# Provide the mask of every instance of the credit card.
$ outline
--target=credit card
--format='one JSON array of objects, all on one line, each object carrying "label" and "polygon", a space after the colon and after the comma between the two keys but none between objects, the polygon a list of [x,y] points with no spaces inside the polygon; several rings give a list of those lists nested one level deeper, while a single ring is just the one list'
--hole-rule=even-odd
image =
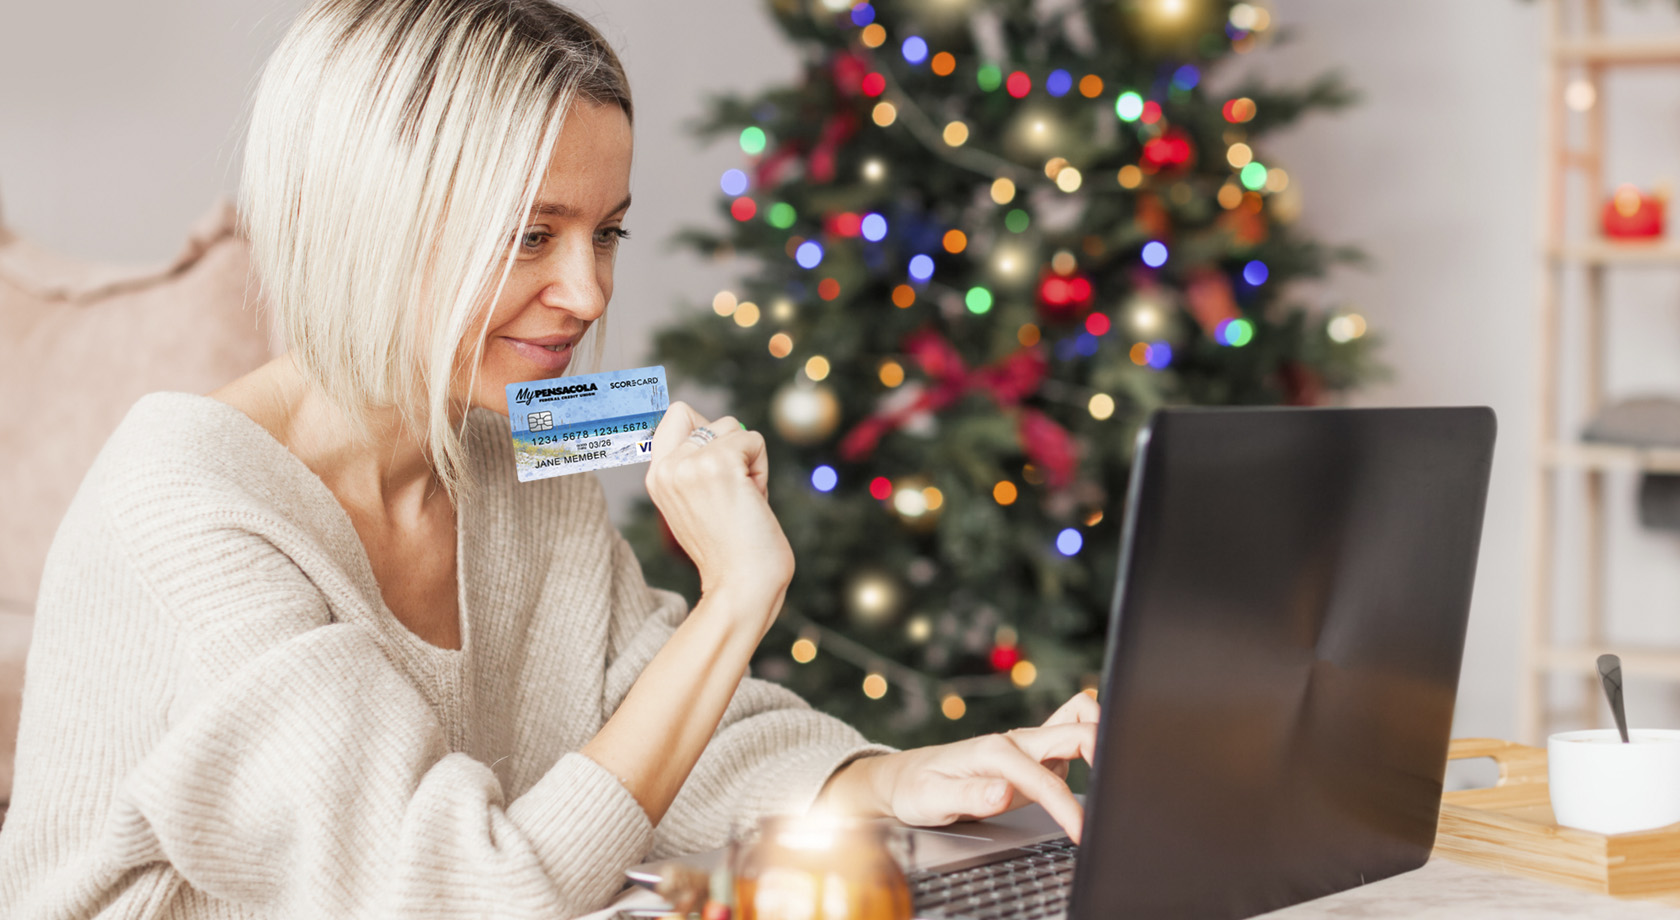
[{"label": "credit card", "polygon": [[663,366],[650,367],[508,384],[506,392],[518,477],[523,482],[651,460],[652,434],[670,404]]}]

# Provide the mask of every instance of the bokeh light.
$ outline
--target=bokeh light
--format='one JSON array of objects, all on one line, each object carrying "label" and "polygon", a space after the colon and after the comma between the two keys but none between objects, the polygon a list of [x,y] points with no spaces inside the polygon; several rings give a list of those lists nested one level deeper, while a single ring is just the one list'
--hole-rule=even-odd
[{"label": "bokeh light", "polygon": [[1007,480],[1000,480],[993,486],[992,495],[997,503],[1002,506],[1008,506],[1014,503],[1018,497],[1018,489],[1013,483]]},{"label": "bokeh light", "polygon": [[896,107],[890,102],[883,101],[876,104],[872,111],[872,119],[877,126],[885,127],[890,126],[896,120],[897,114]]},{"label": "bokeh light", "polygon": [[1106,314],[1095,312],[1086,317],[1085,324],[1086,331],[1094,336],[1104,336],[1111,328],[1111,321]]},{"label": "bokeh light", "polygon": [[994,64],[985,64],[980,67],[976,74],[977,85],[982,91],[991,92],[997,90],[1002,85],[1003,79],[1001,69]]},{"label": "bokeh light", "polygon": [[1017,687],[1024,688],[1030,686],[1036,681],[1037,673],[1036,665],[1029,661],[1023,660],[1015,663],[1010,671],[1011,680]]},{"label": "bokeh light", "polygon": [[804,368],[806,376],[813,381],[821,381],[829,375],[831,368],[830,363],[826,357],[819,355],[814,355],[805,361]]},{"label": "bokeh light", "polygon": [[753,199],[744,196],[734,200],[731,204],[730,209],[732,217],[738,221],[744,222],[752,219],[757,214],[757,207]]},{"label": "bokeh light", "polygon": [[730,290],[721,290],[713,297],[712,304],[714,312],[721,317],[728,317],[736,310],[738,302],[736,295]]},{"label": "bokeh light", "polygon": [[741,170],[732,168],[723,173],[720,182],[721,191],[732,197],[742,195],[747,189],[749,185],[748,175]]},{"label": "bokeh light", "polygon": [[943,130],[942,138],[947,145],[955,147],[963,145],[969,137],[969,127],[963,122],[959,120],[948,123]]},{"label": "bokeh light", "polygon": [[1056,538],[1056,548],[1062,555],[1071,557],[1079,552],[1083,545],[1083,537],[1077,529],[1069,527],[1062,530]]},{"label": "bokeh light", "polygon": [[1340,344],[1345,344],[1366,335],[1367,330],[1367,324],[1365,319],[1357,313],[1350,313],[1337,316],[1331,319],[1327,326],[1327,333],[1332,340]]},{"label": "bokeh light", "polygon": [[1141,116],[1143,109],[1143,99],[1137,92],[1127,91],[1118,96],[1116,102],[1116,113],[1122,121],[1130,122],[1135,121]]},{"label": "bokeh light", "polygon": [[1006,90],[1010,96],[1019,99],[1029,94],[1032,84],[1031,78],[1024,71],[1015,71],[1010,74],[1006,81]]},{"label": "bokeh light", "polygon": [[962,698],[954,694],[948,694],[941,700],[941,713],[948,719],[953,721],[960,720],[966,713],[966,705]]},{"label": "bokeh light", "polygon": [[870,25],[875,19],[875,11],[872,5],[868,3],[861,3],[851,9],[851,19],[854,25],[861,27]]},{"label": "bokeh light", "polygon": [[1265,186],[1267,178],[1267,169],[1258,161],[1250,163],[1243,167],[1239,175],[1239,179],[1246,188],[1252,191],[1257,191]]},{"label": "bokeh light", "polygon": [[1128,189],[1138,188],[1143,179],[1143,172],[1137,165],[1128,165],[1123,167],[1118,171],[1117,178],[1121,187]]},{"label": "bokeh light", "polygon": [[739,141],[740,145],[743,152],[749,155],[756,155],[762,152],[766,146],[767,140],[765,133],[762,129],[756,126],[750,126],[742,130]]},{"label": "bokeh light", "polygon": [[1106,420],[1112,416],[1117,406],[1113,397],[1105,393],[1097,393],[1089,399],[1087,407],[1090,414],[1093,418],[1100,421]]},{"label": "bokeh light", "polygon": [[1005,218],[1005,227],[1013,233],[1023,233],[1030,225],[1030,216],[1025,210],[1017,208],[1010,211]]},{"label": "bokeh light", "polygon": [[874,242],[879,242],[886,237],[888,230],[888,222],[882,214],[872,212],[863,217],[860,224],[860,232],[864,239]]},{"label": "bokeh light", "polygon": [[1264,262],[1257,260],[1252,260],[1245,265],[1242,271],[1242,277],[1250,286],[1258,286],[1264,284],[1269,277],[1269,268]]},{"label": "bokeh light", "polygon": [[1201,76],[1199,70],[1193,65],[1185,64],[1175,71],[1171,81],[1173,88],[1182,91],[1193,89],[1199,84]]},{"label": "bokeh light", "polygon": [[869,488],[870,495],[875,499],[884,501],[890,497],[892,493],[892,485],[891,480],[883,476],[878,476],[871,480]]},{"label": "bokeh light", "polygon": [[1232,144],[1228,149],[1226,159],[1230,166],[1237,169],[1241,169],[1250,163],[1254,159],[1252,149],[1245,143],[1240,142]]},{"label": "bokeh light", "polygon": [[979,315],[989,312],[993,305],[993,296],[989,289],[982,286],[976,286],[969,289],[965,296],[965,305],[970,312]]},{"label": "bokeh light", "polygon": [[865,678],[862,685],[864,694],[871,699],[882,699],[888,691],[888,683],[884,676],[878,673],[870,673]]},{"label": "bokeh light", "polygon": [[1017,340],[1024,347],[1034,347],[1041,339],[1042,333],[1038,326],[1032,323],[1027,323],[1018,328],[1017,335]]},{"label": "bokeh light", "polygon": [[749,328],[757,324],[761,316],[760,308],[754,303],[749,301],[740,303],[733,312],[732,317],[735,323],[742,328]]},{"label": "bokeh light", "polygon": [[1087,98],[1095,98],[1101,95],[1104,87],[1103,79],[1094,74],[1088,74],[1079,81],[1079,88],[1081,95]]},{"label": "bokeh light", "polygon": [[1079,189],[1082,183],[1082,175],[1077,168],[1067,166],[1060,170],[1055,177],[1055,181],[1058,188],[1065,193],[1071,193]]},{"label": "bokeh light", "polygon": [[894,287],[892,294],[892,300],[895,306],[901,308],[908,308],[914,304],[916,298],[915,289],[907,284],[899,284]]},{"label": "bokeh light", "polygon": [[825,464],[817,466],[813,471],[811,477],[812,486],[818,491],[826,493],[832,491],[838,484],[838,475],[836,470],[830,466]]},{"label": "bokeh light", "polygon": [[863,77],[860,84],[861,93],[870,98],[879,97],[886,89],[886,80],[884,75],[878,72],[870,72]]},{"label": "bokeh light", "polygon": [[1045,84],[1046,92],[1053,97],[1059,98],[1068,94],[1073,87],[1073,79],[1070,73],[1063,69],[1058,69],[1051,72],[1046,79]]},{"label": "bokeh light", "polygon": [[791,650],[791,656],[797,662],[802,664],[811,662],[816,657],[817,649],[816,643],[806,638],[799,638],[793,644]]},{"label": "bokeh light", "polygon": [[934,271],[934,260],[926,254],[918,254],[911,258],[908,268],[909,275],[915,280],[924,282],[929,280],[932,276]]},{"label": "bokeh light", "polygon": [[768,209],[767,220],[773,226],[779,229],[790,229],[797,220],[797,212],[793,206],[785,202],[777,202]]},{"label": "bokeh light", "polygon": [[886,37],[886,30],[878,23],[872,23],[864,28],[860,34],[860,40],[866,47],[877,48],[884,44]]},{"label": "bokeh light", "polygon": [[802,268],[811,269],[816,267],[822,262],[824,254],[823,248],[820,243],[814,240],[807,240],[799,245],[796,251],[795,260]]},{"label": "bokeh light", "polygon": [[1168,261],[1169,253],[1167,246],[1158,240],[1152,240],[1143,246],[1141,256],[1143,263],[1152,268],[1158,268],[1162,266]]},{"label": "bokeh light", "polygon": [[941,52],[933,56],[930,65],[931,70],[938,76],[947,76],[954,72],[956,60],[950,52]]},{"label": "bokeh light", "polygon": [[793,348],[793,340],[786,332],[778,332],[770,338],[768,345],[769,354],[778,359],[785,358],[790,354]]},{"label": "bokeh light", "polygon": [[1254,327],[1249,320],[1242,318],[1235,318],[1223,322],[1216,328],[1215,339],[1223,344],[1233,347],[1241,347],[1247,344],[1254,338]]},{"label": "bokeh light", "polygon": [[1008,204],[1015,197],[1016,187],[1012,180],[1003,176],[993,181],[991,188],[991,197],[994,203],[1001,205]]},{"label": "bokeh light", "polygon": [[942,239],[942,245],[946,251],[955,254],[964,251],[968,242],[966,234],[962,231],[957,229],[953,229],[946,232]]},{"label": "bokeh light", "polygon": [[929,49],[926,41],[919,36],[912,35],[906,38],[901,44],[901,54],[906,61],[913,65],[921,64],[929,57]]},{"label": "bokeh light", "polygon": [[883,385],[889,388],[895,388],[903,383],[905,379],[905,372],[903,366],[895,360],[887,359],[882,362],[879,369],[878,378]]},{"label": "bokeh light", "polygon": [[1257,108],[1253,100],[1247,97],[1243,97],[1227,101],[1222,107],[1222,114],[1227,122],[1235,124],[1245,123],[1253,119],[1257,112]]}]

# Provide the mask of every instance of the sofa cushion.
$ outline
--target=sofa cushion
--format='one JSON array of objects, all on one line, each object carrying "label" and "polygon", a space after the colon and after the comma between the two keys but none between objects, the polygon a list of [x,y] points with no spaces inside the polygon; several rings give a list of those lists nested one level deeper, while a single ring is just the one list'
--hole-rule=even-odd
[{"label": "sofa cushion", "polygon": [[[0,402],[0,492],[8,504],[0,519],[0,614],[31,613],[44,559],[56,527],[100,446],[140,395],[161,390],[206,393],[263,363],[273,353],[259,313],[246,245],[237,232],[233,206],[220,202],[195,226],[181,255],[165,266],[145,268],[85,264],[50,253],[0,229]],[[0,803],[8,799],[23,646],[28,630],[13,623],[10,636],[0,631]]]}]

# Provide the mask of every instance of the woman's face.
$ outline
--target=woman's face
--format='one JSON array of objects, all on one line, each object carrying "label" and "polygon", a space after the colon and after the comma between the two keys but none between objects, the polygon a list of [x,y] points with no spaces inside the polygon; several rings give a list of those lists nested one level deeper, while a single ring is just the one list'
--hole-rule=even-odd
[{"label": "woman's face", "polygon": [[[511,383],[560,376],[572,360],[576,344],[603,313],[611,296],[615,255],[630,202],[629,184],[632,150],[631,126],[620,106],[579,101],[570,112],[557,141],[527,227],[518,241],[519,253],[498,299],[489,309],[487,336],[470,392],[463,394],[471,406],[507,414],[505,387]],[[471,325],[462,352],[470,359],[473,339],[486,324],[482,312]],[[456,386],[465,388],[468,377],[461,375]]]}]

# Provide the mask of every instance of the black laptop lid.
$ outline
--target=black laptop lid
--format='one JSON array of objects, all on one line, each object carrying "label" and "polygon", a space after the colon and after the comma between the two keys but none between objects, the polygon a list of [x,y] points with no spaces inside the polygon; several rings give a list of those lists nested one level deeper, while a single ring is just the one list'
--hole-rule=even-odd
[{"label": "black laptop lid", "polygon": [[1104,710],[1072,903],[1075,920],[1121,917],[1245,917],[1410,870],[1427,861],[1434,837],[1496,428],[1491,409],[1172,409],[1155,414],[1143,433],[1133,470],[1105,670]]}]

